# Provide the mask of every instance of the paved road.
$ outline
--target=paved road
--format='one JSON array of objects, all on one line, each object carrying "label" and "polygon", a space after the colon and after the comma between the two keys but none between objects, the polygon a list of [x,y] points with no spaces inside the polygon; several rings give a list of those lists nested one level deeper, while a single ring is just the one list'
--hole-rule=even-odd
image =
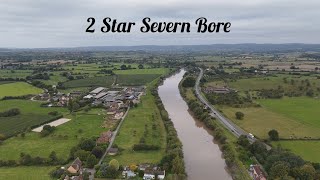
[{"label": "paved road", "polygon": [[[101,158],[100,159],[97,165],[101,165],[101,164],[103,160],[107,154],[109,150],[112,146],[120,128],[122,124],[130,109],[130,108],[129,106],[126,112],[122,118],[121,119],[121,120],[116,129],[113,133],[111,140],[105,152]],[[93,180],[94,179],[95,169],[88,169],[86,170],[92,174],[89,177],[90,180]]]},{"label": "paved road", "polygon": [[[241,136],[239,135],[244,135],[248,137],[249,133],[248,133],[235,124],[230,120],[223,116],[220,112],[215,109],[213,105],[212,105],[205,99],[201,93],[200,86],[200,81],[203,75],[203,71],[200,67],[200,72],[196,82],[195,89],[196,95],[200,101],[210,109],[212,113],[209,114],[214,117],[220,121],[229,131],[237,137]],[[254,138],[248,138],[251,143],[252,143],[257,140]]]},{"label": "paved road", "polygon": [[130,109],[130,108],[129,106],[126,112],[122,118],[121,119],[121,120],[116,129],[113,133],[111,140],[109,143],[109,144],[104,154],[101,158],[98,163],[98,165],[102,165],[101,164],[104,158],[107,154],[109,150],[112,146],[114,142],[115,138],[116,137],[119,130],[122,124]]}]

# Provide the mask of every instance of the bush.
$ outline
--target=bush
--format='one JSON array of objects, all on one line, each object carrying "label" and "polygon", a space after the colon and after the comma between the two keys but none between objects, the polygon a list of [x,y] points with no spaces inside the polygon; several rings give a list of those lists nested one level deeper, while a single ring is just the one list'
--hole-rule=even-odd
[{"label": "bush", "polygon": [[147,150],[145,151],[152,150],[158,150],[161,148],[158,146],[154,145],[150,145],[142,143],[138,143],[140,144],[134,144],[133,146],[133,150],[136,151],[140,151]]},{"label": "bush", "polygon": [[236,119],[241,120],[243,119],[244,115],[245,114],[241,112],[237,112],[235,113]]},{"label": "bush", "polygon": [[273,129],[274,130],[270,130],[268,133],[270,140],[274,141],[278,141],[279,139],[279,134],[277,130]]},{"label": "bush", "polygon": [[20,114],[20,110],[18,108],[14,108],[3,112],[0,112],[0,117],[8,117],[15,116]]}]

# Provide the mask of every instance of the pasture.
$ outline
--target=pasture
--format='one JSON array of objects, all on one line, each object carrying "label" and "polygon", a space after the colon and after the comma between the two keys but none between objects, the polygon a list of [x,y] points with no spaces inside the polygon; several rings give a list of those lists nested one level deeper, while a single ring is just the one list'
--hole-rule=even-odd
[{"label": "pasture", "polygon": [[[120,164],[125,165],[135,164],[142,163],[158,163],[161,159],[165,152],[164,152],[166,144],[166,132],[158,109],[156,106],[154,98],[151,94],[149,90],[147,90],[147,95],[141,97],[141,103],[135,108],[130,109],[130,110],[120,129],[119,134],[116,138],[115,142],[119,147],[124,149],[120,155],[114,156],[107,156],[105,161],[109,162],[110,158],[114,158],[118,160]],[[150,151],[140,151],[138,152],[132,151],[132,146],[138,143],[143,136],[146,144],[151,144],[160,146],[162,148],[160,150]],[[147,133],[145,134],[146,129],[147,129]]]},{"label": "pasture", "polygon": [[24,82],[17,82],[15,83],[1,84],[0,87],[0,98],[2,98],[5,96],[19,96],[31,94],[38,94],[42,92],[43,90],[40,89]]},{"label": "pasture", "polygon": [[32,70],[10,70],[0,69],[0,77],[3,78],[25,78],[25,77],[30,75],[32,74]]},{"label": "pasture", "polygon": [[52,107],[48,108],[40,107],[41,103],[42,102],[37,102],[26,100],[6,100],[0,102],[0,112],[8,110],[12,108],[16,108],[20,109],[21,113],[19,115],[8,117],[0,117],[0,133],[7,135],[11,135],[35,125],[42,123],[51,119],[55,117],[47,114],[53,111],[57,111],[61,114],[66,113],[68,109]]},{"label": "pasture", "polygon": [[[295,118],[285,113],[277,111],[274,111],[268,108],[263,105],[263,107],[234,108],[233,107],[221,106],[218,109],[222,110],[223,114],[224,114],[230,119],[245,130],[252,133],[260,138],[264,139],[268,139],[268,132],[273,129],[275,129],[278,131],[281,138],[303,138],[305,137],[320,138],[320,130],[319,126],[310,125],[312,122],[312,118],[310,119],[301,120]],[[244,116],[243,120],[236,120],[235,113],[239,111],[243,112]],[[286,100],[287,104],[290,104],[290,100]],[[311,123],[303,123],[309,121]],[[298,111],[302,113],[302,111]]]},{"label": "pasture", "polygon": [[146,85],[144,84],[148,83],[161,76],[161,74],[119,74],[121,75],[117,75],[117,84],[124,86],[133,86]]},{"label": "pasture", "polygon": [[271,111],[278,113],[296,121],[297,122],[303,124],[303,125],[312,127],[317,128],[318,128],[320,132],[320,123],[319,119],[320,113],[319,108],[320,110],[320,99],[316,98],[302,97],[298,97],[290,98],[284,97],[286,98],[278,99],[268,99],[258,100],[258,101],[262,106]]},{"label": "pasture", "polygon": [[99,136],[101,132],[106,131],[106,129],[102,128],[102,124],[104,120],[103,115],[97,115],[97,111],[90,111],[87,113],[83,113],[81,112],[74,116],[69,116],[72,120],[60,126],[56,127],[56,129],[53,133],[48,136],[44,137],[40,137],[39,133],[31,132],[26,133],[24,137],[13,137],[4,141],[0,148],[0,153],[1,155],[0,160],[18,160],[21,152],[27,153],[33,156],[48,157],[51,151],[56,151],[58,158],[66,159],[68,158],[70,149],[74,146],[79,142],[81,138],[89,138],[93,136]]},{"label": "pasture", "polygon": [[110,87],[114,82],[114,76],[97,76],[99,77],[94,77],[82,79],[74,80],[65,82],[64,85],[66,88],[70,88],[87,87],[95,87],[99,86],[106,87]]},{"label": "pasture", "polygon": [[[294,86],[290,84],[291,79],[294,80],[296,85],[297,85],[303,80],[309,80],[311,84],[315,86],[316,87],[320,87],[320,85],[319,80],[315,77],[310,76],[310,77],[306,76],[302,76],[292,75],[291,76],[287,75],[284,75],[280,74],[282,75],[264,77],[260,77],[241,79],[231,82],[227,82],[230,87],[239,91],[246,91],[264,89],[269,89],[273,88],[274,89],[279,87],[277,86],[281,86],[286,89],[292,89],[293,87]],[[284,78],[287,78],[288,83],[284,83]]]},{"label": "pasture", "polygon": [[122,70],[115,70],[114,73],[119,74],[165,74],[169,72],[169,69],[165,68],[155,68],[151,69],[138,69]]},{"label": "pasture", "polygon": [[50,172],[56,168],[52,166],[31,166],[33,167],[26,166],[22,166],[20,167],[1,167],[0,170],[0,179],[15,180],[51,180],[49,173]]},{"label": "pasture", "polygon": [[320,151],[320,141],[279,141],[277,142],[273,142],[272,144],[276,147],[279,145],[283,148],[291,150],[294,153],[300,156],[304,159],[308,161],[319,163],[320,163],[320,157],[319,153]]}]

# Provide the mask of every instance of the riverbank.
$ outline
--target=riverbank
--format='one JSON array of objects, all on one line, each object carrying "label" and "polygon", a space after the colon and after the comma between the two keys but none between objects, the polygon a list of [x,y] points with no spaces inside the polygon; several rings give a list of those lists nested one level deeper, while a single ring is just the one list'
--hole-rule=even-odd
[{"label": "riverbank", "polygon": [[[210,116],[205,108],[199,101],[196,97],[194,93],[192,88],[186,88],[182,87],[180,82],[179,87],[180,93],[188,105],[190,114],[198,121],[202,123],[218,143],[221,150],[223,154],[224,159],[228,167],[228,169],[233,179],[250,179],[247,169],[244,164],[240,161],[238,152],[239,148],[237,144],[237,139],[215,119]],[[249,165],[250,163],[245,164]]]}]

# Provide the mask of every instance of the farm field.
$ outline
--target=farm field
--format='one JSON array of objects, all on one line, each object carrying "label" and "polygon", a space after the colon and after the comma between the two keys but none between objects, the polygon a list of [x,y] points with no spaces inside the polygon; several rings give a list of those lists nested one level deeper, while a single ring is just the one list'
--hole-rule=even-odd
[{"label": "farm field", "polygon": [[[57,153],[58,158],[62,158],[66,160],[69,155],[70,149],[74,146],[79,142],[81,138],[86,138],[94,136],[98,136],[102,132],[107,130],[101,127],[103,120],[103,115],[97,115],[97,111],[90,111],[87,113],[80,113],[75,116],[69,116],[72,120],[64,124],[57,127],[53,133],[46,137],[40,137],[38,133],[34,132],[30,132],[26,133],[24,138],[19,136],[8,139],[0,146],[0,160],[17,160],[19,157],[21,152],[27,153],[33,156],[48,157],[52,150]],[[81,130],[82,132],[78,131]]]},{"label": "farm field", "polygon": [[264,107],[274,112],[276,112],[292,119],[300,123],[310,127],[319,128],[319,132],[320,130],[320,122],[318,117],[320,116],[320,99],[316,98],[302,97],[296,97],[292,98],[284,97],[286,98],[278,99],[262,99],[257,101]]},{"label": "farm field", "polygon": [[291,150],[294,153],[300,156],[304,159],[308,161],[320,163],[320,158],[319,154],[320,150],[320,141],[280,141],[276,142],[273,142],[273,144],[276,148],[279,145],[283,148]]},{"label": "farm field", "polygon": [[27,76],[32,74],[32,70],[16,70],[10,71],[12,70],[6,70],[0,69],[0,78],[25,78]]},{"label": "farm field", "polygon": [[[119,147],[124,149],[120,155],[114,156],[107,156],[105,160],[107,163],[112,157],[118,160],[120,164],[125,165],[144,163],[148,162],[151,163],[158,163],[161,159],[164,153],[166,140],[165,129],[159,112],[155,104],[154,98],[148,89],[147,95],[141,97],[141,103],[135,108],[130,109],[129,113],[120,129],[119,134],[116,138],[115,142]],[[146,151],[136,152],[132,151],[132,145],[139,143],[141,137],[144,137],[146,144],[150,144],[157,145],[161,146],[161,150],[151,151]],[[146,136],[145,134],[144,136],[145,126],[148,132]]]},{"label": "farm field", "polygon": [[122,70],[115,70],[114,73],[119,74],[165,74],[170,70],[166,68],[154,68],[152,69],[138,69]]},{"label": "farm field", "polygon": [[162,75],[160,74],[119,74],[121,75],[117,75],[117,84],[124,86],[132,86],[145,85],[145,84],[150,82]]},{"label": "farm field", "polygon": [[26,100],[4,100],[6,101],[1,101],[0,106],[0,112],[8,110],[12,108],[16,108],[20,109],[21,113],[21,114],[15,116],[9,117],[0,117],[0,133],[7,135],[11,135],[15,133],[16,132],[23,130],[31,126],[36,125],[51,119],[55,117],[47,114],[53,111],[57,111],[63,114],[67,112],[67,109],[54,107],[48,108],[40,107],[41,103],[42,102],[37,102]]},{"label": "farm field", "polygon": [[25,166],[21,167],[11,167],[7,168],[1,167],[0,170],[0,179],[15,180],[51,180],[50,175],[49,177],[49,172],[55,169],[55,167],[49,166],[42,166],[32,167]]},{"label": "farm field", "polygon": [[5,96],[19,96],[31,94],[38,94],[42,92],[43,90],[28,84],[24,82],[15,82],[17,83],[1,84],[0,87],[0,98],[2,98]]},{"label": "farm field", "polygon": [[52,77],[51,75],[49,80],[39,80],[42,82],[48,85],[57,85],[59,81],[60,82],[64,82],[67,81],[67,78],[62,76],[58,73],[53,73],[53,75]]},{"label": "farm field", "polygon": [[101,76],[97,77],[94,77],[83,79],[68,81],[64,83],[64,86],[67,88],[87,87],[100,86],[105,87],[109,87],[113,84],[114,80],[114,76]]},{"label": "farm field", "polygon": [[[285,88],[290,89],[291,87],[290,80],[292,79],[296,81],[296,83],[301,82],[299,81],[308,79],[313,85],[313,83],[318,87],[320,87],[319,81],[318,81],[316,77],[304,77],[296,76],[290,75],[292,76],[286,75],[277,75],[277,77],[270,76],[264,77],[253,78],[241,79],[238,80],[233,82],[228,82],[228,83],[230,87],[239,91],[246,91],[251,90],[266,89],[277,88],[278,86],[282,86]],[[283,78],[287,78],[289,82],[285,84]]]},{"label": "farm field", "polygon": [[[219,106],[219,109],[229,118],[238,125],[248,132],[250,132],[262,139],[268,139],[268,132],[273,129],[275,129],[279,132],[280,138],[288,138],[293,137],[302,138],[306,137],[320,138],[320,128],[318,127],[311,126],[284,114],[272,111],[267,108],[263,107],[235,108],[224,106]],[[245,116],[244,116],[243,120],[236,120],[235,113],[239,111],[243,112]]]}]

